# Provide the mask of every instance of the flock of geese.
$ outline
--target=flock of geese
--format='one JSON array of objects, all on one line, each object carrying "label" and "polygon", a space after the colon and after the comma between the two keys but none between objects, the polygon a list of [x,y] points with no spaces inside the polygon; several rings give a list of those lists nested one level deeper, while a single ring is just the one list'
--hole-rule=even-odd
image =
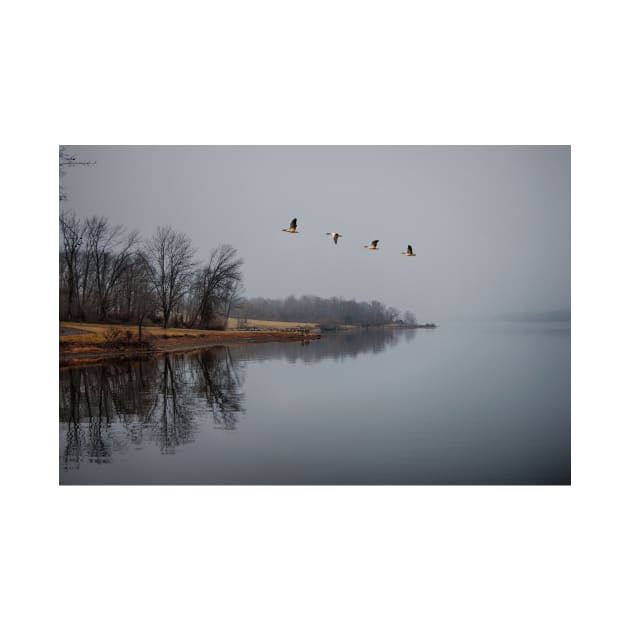
[{"label": "flock of geese", "polygon": [[[289,228],[283,228],[282,231],[292,234],[296,234],[299,233],[297,229],[297,218],[294,218],[290,223]],[[362,247],[372,250],[379,250],[378,244],[379,240],[378,239],[371,241],[370,245],[365,245]],[[342,235],[336,232],[326,232],[325,235],[331,236],[334,243],[336,246],[338,239],[342,237]],[[414,253],[411,245],[408,245],[406,251],[401,253],[402,255],[409,256],[416,256],[416,254]]]}]

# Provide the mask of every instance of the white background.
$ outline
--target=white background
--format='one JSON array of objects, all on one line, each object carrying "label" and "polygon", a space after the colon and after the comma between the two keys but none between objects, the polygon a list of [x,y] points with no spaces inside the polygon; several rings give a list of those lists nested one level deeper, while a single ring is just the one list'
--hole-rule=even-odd
[{"label": "white background", "polygon": [[[0,43],[3,67],[3,309],[4,356],[3,415],[2,617],[6,628],[484,628],[628,628],[628,519],[627,515],[628,199],[627,25],[620,2],[390,2],[22,2],[3,8]],[[572,487],[478,487],[286,488],[172,487],[74,488],[58,486],[57,355],[58,149],[58,144],[182,144],[305,143],[360,144],[572,144],[573,329]]]}]

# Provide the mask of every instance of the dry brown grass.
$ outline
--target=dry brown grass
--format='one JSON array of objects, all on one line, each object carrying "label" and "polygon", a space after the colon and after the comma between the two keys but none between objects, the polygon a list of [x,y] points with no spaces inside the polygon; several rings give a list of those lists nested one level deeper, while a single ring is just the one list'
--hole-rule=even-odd
[{"label": "dry brown grass", "polygon": [[[137,325],[102,324],[91,323],[59,322],[60,328],[70,328],[85,331],[84,333],[74,334],[60,335],[60,340],[71,342],[79,342],[83,344],[90,343],[96,343],[106,341],[107,332],[112,329],[119,330],[125,335],[129,330],[136,338],[138,331]],[[165,334],[168,338],[187,337],[196,337],[200,335],[204,335],[216,331],[210,331],[198,329],[163,328],[159,326],[142,326],[142,335],[149,335],[155,337],[164,337]]]},{"label": "dry brown grass", "polygon": [[[60,334],[60,340],[72,342],[95,343],[105,341],[107,331],[113,329],[119,330],[125,335],[129,330],[136,338],[138,329],[136,325],[127,325],[69,322],[60,321],[59,328],[70,328],[85,331],[79,334]],[[143,335],[149,335],[160,338],[173,338],[207,336],[220,334],[224,331],[212,331],[203,329],[169,328],[165,329],[159,326],[142,326]],[[305,322],[295,322],[248,319],[247,325],[253,327],[272,330],[292,328],[315,328],[317,324]],[[237,327],[237,318],[229,318],[228,325],[228,330],[235,331]]]},{"label": "dry brown grass", "polygon": [[[318,324],[306,322],[278,321],[269,320],[247,319],[247,326],[261,328],[275,329],[294,328],[302,327],[309,328],[317,327]],[[237,319],[230,317],[228,323],[228,328],[231,330],[237,328]]]},{"label": "dry brown grass", "polygon": [[[69,322],[60,322],[60,327],[84,331],[79,334],[60,334],[60,365],[74,365],[78,362],[104,360],[114,357],[131,357],[145,355],[149,352],[191,351],[205,348],[215,345],[229,345],[247,343],[257,343],[273,341],[308,341],[319,338],[319,333],[307,333],[287,330],[299,326],[294,322],[284,322],[284,329],[277,325],[266,330],[248,331],[230,329],[225,331],[169,328],[165,329],[155,326],[143,326],[143,339],[152,339],[147,347],[139,347],[137,343],[125,346],[128,330],[132,333],[133,339],[137,341],[137,326],[102,324],[88,324]],[[112,344],[111,340],[118,338],[124,341],[120,344]],[[270,325],[276,322],[265,322]]]}]

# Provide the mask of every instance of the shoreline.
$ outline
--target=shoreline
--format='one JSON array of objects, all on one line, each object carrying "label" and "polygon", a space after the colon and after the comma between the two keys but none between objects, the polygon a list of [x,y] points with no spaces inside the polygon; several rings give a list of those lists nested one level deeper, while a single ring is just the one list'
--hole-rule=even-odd
[{"label": "shoreline", "polygon": [[[93,324],[59,321],[59,368],[92,364],[105,361],[136,360],[172,352],[184,352],[200,350],[217,346],[231,346],[256,343],[289,342],[307,344],[322,337],[322,332],[319,327],[301,324],[296,322],[274,328],[271,321],[267,329],[245,330],[234,329],[216,330],[161,328],[153,326],[143,327],[143,339],[149,343],[145,346],[131,341],[133,335],[137,340],[137,327],[117,324]],[[409,329],[435,327],[426,325],[389,325],[382,326],[389,329]],[[345,326],[340,331],[359,330],[360,326]],[[119,335],[114,342],[111,338],[112,332]]]},{"label": "shoreline", "polygon": [[277,342],[291,342],[308,343],[321,337],[320,332],[270,331],[240,331],[236,330],[218,331],[201,331],[190,329],[181,329],[180,334],[157,336],[147,334],[147,338],[151,340],[151,347],[143,347],[122,342],[118,345],[113,346],[102,340],[96,339],[77,339],[77,337],[90,334],[84,332],[67,335],[60,335],[59,356],[59,367],[65,367],[96,363],[103,361],[140,359],[165,353],[201,350],[215,346],[223,346]]}]

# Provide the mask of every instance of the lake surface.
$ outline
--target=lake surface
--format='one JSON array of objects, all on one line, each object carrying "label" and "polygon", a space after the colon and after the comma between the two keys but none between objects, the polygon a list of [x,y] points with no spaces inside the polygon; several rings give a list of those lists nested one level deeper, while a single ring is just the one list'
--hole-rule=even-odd
[{"label": "lake surface", "polygon": [[434,330],[378,330],[330,335],[306,345],[283,343],[213,348],[205,351],[87,367],[60,369],[60,484],[570,484],[570,324],[471,323],[446,324]]}]

